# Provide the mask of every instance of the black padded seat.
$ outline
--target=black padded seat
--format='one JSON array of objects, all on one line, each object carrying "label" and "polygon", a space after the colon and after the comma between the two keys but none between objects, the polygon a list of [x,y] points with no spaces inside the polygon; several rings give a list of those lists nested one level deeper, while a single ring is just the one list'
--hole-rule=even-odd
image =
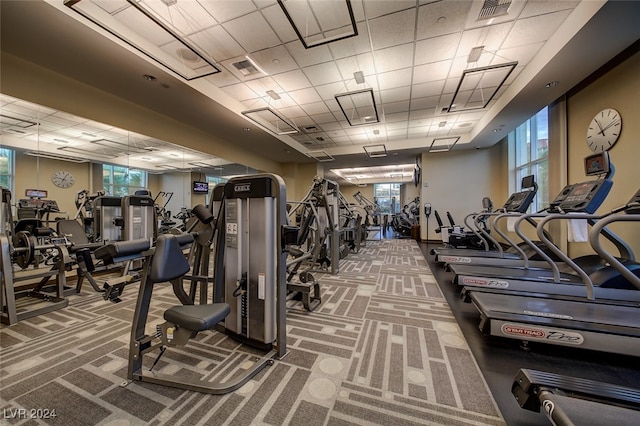
[{"label": "black padded seat", "polygon": [[216,304],[192,305],[183,305],[173,306],[164,312],[164,319],[188,330],[195,331],[201,331],[208,330],[212,328],[226,317],[230,312],[230,306],[225,303],[214,303]]},{"label": "black padded seat", "polygon": [[138,257],[145,251],[150,249],[151,245],[149,240],[145,239],[138,239],[136,240],[112,242],[99,248],[94,252],[94,256],[98,259],[103,260],[105,264],[113,263],[120,260]]}]

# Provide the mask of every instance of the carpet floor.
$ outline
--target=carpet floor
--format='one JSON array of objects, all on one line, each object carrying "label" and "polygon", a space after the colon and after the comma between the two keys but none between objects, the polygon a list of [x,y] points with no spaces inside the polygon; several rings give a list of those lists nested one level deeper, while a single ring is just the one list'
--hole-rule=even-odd
[{"label": "carpet floor", "polygon": [[[370,241],[358,252],[341,261],[339,275],[317,274],[322,290],[322,303],[313,313],[304,310],[300,302],[290,301],[287,313],[287,356],[268,367],[235,392],[224,395],[210,395],[140,382],[121,386],[126,377],[130,329],[137,295],[137,285],[127,286],[121,303],[111,304],[89,288],[70,298],[69,307],[0,328],[0,424],[121,425],[374,425],[501,425],[505,423],[454,317],[417,243],[411,239]],[[163,373],[222,380],[246,364],[256,352],[219,333],[203,331],[185,347],[169,348],[154,369]],[[162,311],[177,303],[169,285],[154,293],[149,322],[151,328],[161,321]]]}]

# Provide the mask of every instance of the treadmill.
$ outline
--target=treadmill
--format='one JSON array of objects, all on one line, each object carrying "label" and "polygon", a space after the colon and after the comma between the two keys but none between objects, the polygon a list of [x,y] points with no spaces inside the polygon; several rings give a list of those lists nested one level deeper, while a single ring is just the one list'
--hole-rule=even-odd
[{"label": "treadmill", "polygon": [[[431,254],[435,256],[434,260],[438,263],[459,263],[468,264],[473,262],[470,258],[475,257],[508,259],[521,260],[522,256],[520,250],[516,253],[504,251],[501,246],[491,235],[478,225],[480,220],[483,220],[491,216],[497,216],[503,213],[525,213],[532,202],[537,192],[538,187],[535,181],[534,174],[523,178],[521,184],[521,191],[512,194],[503,206],[497,213],[493,213],[487,210],[479,213],[474,213],[465,218],[465,223],[470,216],[475,216],[475,229],[469,227],[484,243],[484,250],[480,249],[436,248],[431,250]],[[496,249],[498,250],[489,250],[489,240]],[[500,232],[499,233],[508,241],[513,245],[515,245]]]},{"label": "treadmill", "polygon": [[544,371],[525,369],[519,369],[512,386],[512,393],[521,408],[536,412],[544,412],[553,425],[565,426],[592,424],[596,418],[598,424],[609,425],[613,424],[624,425],[640,425],[640,389],[626,387],[582,378],[556,374]]},{"label": "treadmill", "polygon": [[[561,212],[555,215],[545,214],[526,214],[521,216],[516,223],[516,233],[547,261],[547,269],[527,267],[522,268],[479,265],[452,264],[448,267],[454,274],[454,283],[467,286],[526,289],[533,285],[527,282],[570,284],[582,284],[589,286],[592,281],[588,276],[605,268],[606,264],[597,256],[586,256],[576,260],[568,259],[550,240],[544,230],[544,225],[547,221],[561,218],[568,219],[572,218],[587,219],[592,226],[600,216],[592,215],[601,205],[613,185],[612,177],[615,171],[613,165],[609,164],[607,151],[586,157],[585,164],[588,175],[598,175],[598,179],[566,186],[551,204],[550,212]],[[565,260],[565,264],[557,264],[552,259],[521,232],[519,224],[524,220],[543,217],[543,222],[537,225],[538,236],[555,255]],[[603,230],[606,237],[618,248],[621,257],[634,260],[633,253],[630,247],[610,230]],[[605,287],[635,289],[630,285],[599,276],[598,285]],[[594,168],[592,164],[598,164],[599,168]],[[623,207],[611,213],[623,210]]]},{"label": "treadmill", "polygon": [[[479,311],[481,316],[480,329],[483,333],[527,342],[532,341],[550,344],[635,356],[640,356],[640,304],[628,305],[600,304],[588,299],[576,300],[563,300],[494,292],[475,291],[471,290],[468,297]],[[600,241],[604,227],[610,223],[618,221],[629,221],[640,222],[639,201],[634,210],[624,214],[612,214],[598,222],[590,232],[589,239],[596,252],[612,265],[630,283],[640,290],[640,278],[601,246]]]}]

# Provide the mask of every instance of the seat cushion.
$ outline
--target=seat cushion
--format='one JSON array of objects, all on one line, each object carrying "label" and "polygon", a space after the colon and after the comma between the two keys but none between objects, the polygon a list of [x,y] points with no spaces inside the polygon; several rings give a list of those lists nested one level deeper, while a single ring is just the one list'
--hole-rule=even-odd
[{"label": "seat cushion", "polygon": [[216,303],[214,304],[192,305],[183,305],[173,306],[164,312],[164,319],[186,329],[194,331],[202,331],[210,329],[225,318],[230,312],[230,308],[228,304],[224,303]]}]

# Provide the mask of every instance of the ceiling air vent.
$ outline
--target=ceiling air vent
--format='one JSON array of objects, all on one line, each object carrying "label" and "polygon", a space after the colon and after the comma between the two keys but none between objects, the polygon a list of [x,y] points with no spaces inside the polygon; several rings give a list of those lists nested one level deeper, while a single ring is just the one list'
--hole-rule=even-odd
[{"label": "ceiling air vent", "polygon": [[500,16],[508,15],[508,10],[513,0],[485,0],[478,17],[478,20],[485,20]]},{"label": "ceiling air vent", "polygon": [[261,72],[248,60],[243,60],[232,64],[243,76],[249,76],[257,74],[261,74]]},{"label": "ceiling air vent", "polygon": [[315,126],[311,125],[312,126],[307,126],[303,127],[304,132],[308,133],[317,132],[318,130],[319,129]]}]

